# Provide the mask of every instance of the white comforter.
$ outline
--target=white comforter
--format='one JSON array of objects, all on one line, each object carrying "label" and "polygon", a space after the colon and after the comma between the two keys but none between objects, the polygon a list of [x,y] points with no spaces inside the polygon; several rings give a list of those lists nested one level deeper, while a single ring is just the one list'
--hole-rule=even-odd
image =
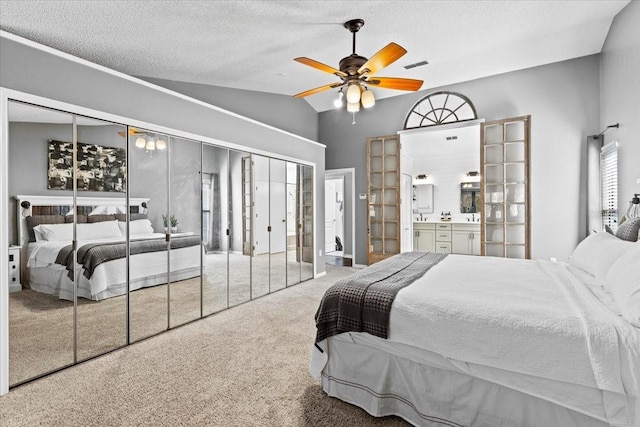
[{"label": "white comforter", "polygon": [[[69,241],[55,241],[51,242],[47,241],[29,243],[29,249],[27,267],[44,267],[55,263],[58,253],[62,248],[71,244]],[[78,248],[79,248],[87,244],[102,243],[106,243],[122,241],[122,237],[96,240],[78,241]],[[151,233],[153,234],[139,235],[131,238],[131,240],[156,239],[165,238],[165,234],[159,233]]]},{"label": "white comforter", "polygon": [[[640,331],[621,318],[593,278],[563,263],[483,257],[449,255],[420,279],[399,292],[392,306],[388,341],[415,347],[439,354],[461,371],[548,400],[606,421],[615,426],[637,426],[640,420]],[[317,374],[324,364],[320,352],[315,352],[311,374]]]},{"label": "white comforter", "polygon": [[[29,244],[27,265],[30,269],[30,287],[35,290],[57,296],[63,299],[73,300],[74,290],[73,282],[68,278],[66,267],[55,263],[59,251],[71,242],[37,242]],[[98,300],[124,294],[127,284],[127,260],[122,258],[100,264],[95,269],[90,279],[84,278],[82,266],[76,265],[76,279],[78,296],[89,299]],[[167,260],[166,253],[150,252],[133,255],[128,271],[129,275],[129,288],[132,290],[167,282]],[[197,245],[171,250],[171,280],[181,280],[199,275],[201,246]],[[78,247],[93,243],[105,243],[122,241],[122,238],[78,241]],[[164,239],[165,235],[161,233],[137,235],[130,240],[155,239]],[[194,233],[181,233],[173,236],[189,235]]]}]

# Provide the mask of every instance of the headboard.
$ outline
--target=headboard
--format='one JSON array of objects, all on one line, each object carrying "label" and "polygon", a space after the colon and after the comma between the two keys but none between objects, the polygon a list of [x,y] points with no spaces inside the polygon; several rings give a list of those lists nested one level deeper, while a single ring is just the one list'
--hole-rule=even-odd
[{"label": "headboard", "polygon": [[[17,209],[16,215],[18,230],[18,239],[19,243],[24,249],[28,246],[29,240],[29,236],[26,218],[32,215],[66,215],[71,211],[74,201],[73,196],[40,196],[18,195],[13,198],[18,202],[16,203]],[[124,208],[126,213],[126,207],[127,199],[123,197],[118,198],[108,197],[76,197],[75,201],[76,207],[76,214],[86,216],[95,209],[99,207],[104,208],[106,213],[112,209],[114,213],[116,207]],[[149,198],[129,198],[129,211],[131,214],[140,213],[146,213]]]}]

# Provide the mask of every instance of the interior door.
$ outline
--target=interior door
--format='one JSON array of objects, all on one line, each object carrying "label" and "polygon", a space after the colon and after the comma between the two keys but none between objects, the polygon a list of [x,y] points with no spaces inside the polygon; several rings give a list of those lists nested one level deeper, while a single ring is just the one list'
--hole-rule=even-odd
[{"label": "interior door", "polygon": [[401,238],[402,252],[412,251],[413,249],[412,205],[413,193],[412,177],[406,174],[402,174],[401,189],[401,213],[402,219],[401,223],[402,231]]},{"label": "interior door", "polygon": [[483,199],[481,217],[481,250],[483,255],[511,258],[530,258],[529,237],[529,149],[531,116],[524,116],[481,123],[481,135],[481,163],[484,169],[481,175],[481,199]]},{"label": "interior door", "polygon": [[336,191],[335,182],[331,180],[325,180],[325,234],[325,253],[329,253],[335,251],[336,221],[336,211],[335,207],[336,201]]},{"label": "interior door", "polygon": [[398,135],[385,136],[367,139],[367,154],[368,204],[367,220],[368,230],[368,263],[371,264],[387,258],[400,252],[400,181],[400,143]]}]

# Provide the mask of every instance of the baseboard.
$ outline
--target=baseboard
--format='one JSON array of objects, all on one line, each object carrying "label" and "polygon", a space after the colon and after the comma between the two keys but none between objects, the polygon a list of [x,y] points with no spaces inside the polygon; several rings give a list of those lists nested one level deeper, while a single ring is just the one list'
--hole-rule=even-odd
[{"label": "baseboard", "polygon": [[358,268],[360,269],[368,267],[366,266],[368,265],[357,264],[353,264],[353,268]]},{"label": "baseboard", "polygon": [[18,292],[22,290],[22,288],[21,284],[17,283],[10,283],[9,286],[9,293]]},{"label": "baseboard", "polygon": [[327,275],[326,270],[325,271],[315,274],[314,279],[317,278],[323,277]]}]

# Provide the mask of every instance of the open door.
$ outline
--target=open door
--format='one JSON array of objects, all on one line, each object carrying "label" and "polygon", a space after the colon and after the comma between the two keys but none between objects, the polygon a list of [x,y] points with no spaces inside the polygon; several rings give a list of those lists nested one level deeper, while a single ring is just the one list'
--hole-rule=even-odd
[{"label": "open door", "polygon": [[367,183],[368,211],[367,216],[368,242],[367,247],[369,265],[399,253],[401,248],[400,217],[400,145],[399,134],[389,136],[367,138]]},{"label": "open door", "polygon": [[529,150],[531,115],[482,123],[480,128],[481,150],[481,163],[483,170],[481,174],[481,216],[482,220],[481,235],[481,255],[511,258],[530,258],[530,227]]}]

